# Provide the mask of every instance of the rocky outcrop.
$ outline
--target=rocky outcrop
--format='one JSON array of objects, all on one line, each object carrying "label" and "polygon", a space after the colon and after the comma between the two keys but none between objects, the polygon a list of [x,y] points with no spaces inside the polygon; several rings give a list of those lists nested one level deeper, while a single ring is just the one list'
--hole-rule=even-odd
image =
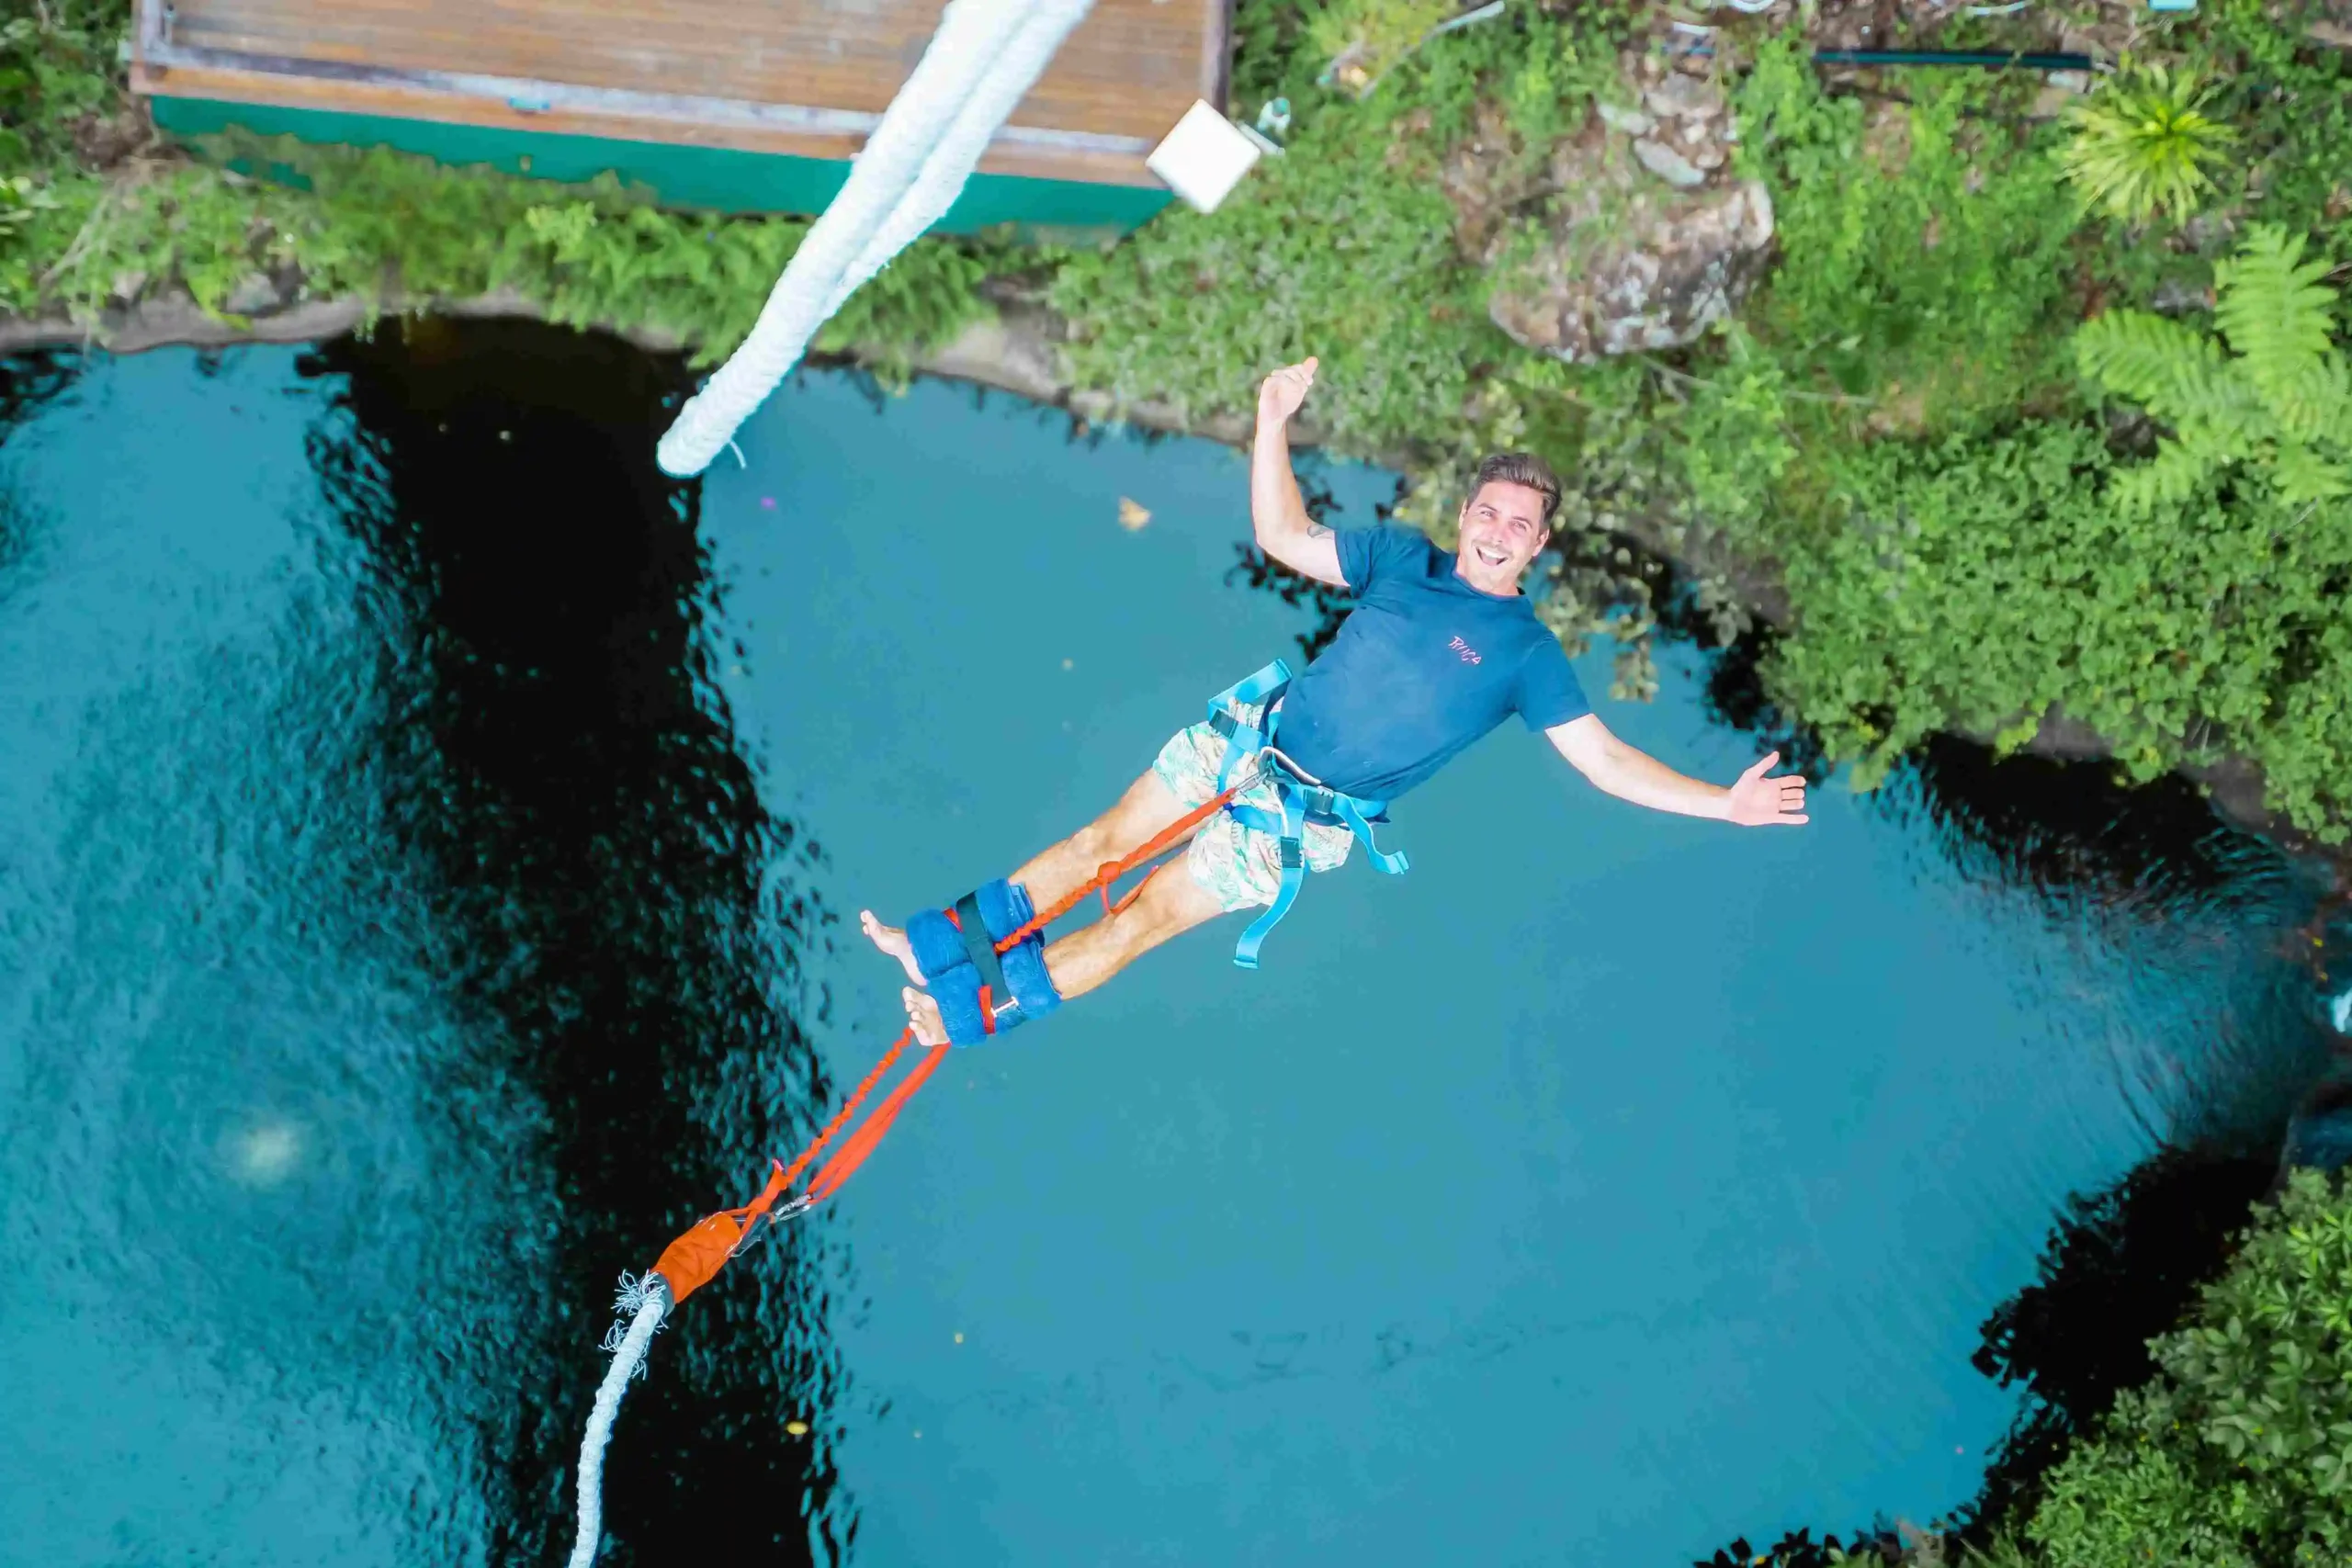
[{"label": "rocky outcrop", "polygon": [[1580,130],[1532,157],[1496,116],[1450,158],[1443,175],[1464,247],[1494,276],[1488,312],[1498,326],[1525,345],[1577,363],[1688,344],[1730,315],[1768,266],[1773,228],[1770,199],[1760,182],[1738,179],[1730,169],[1736,133],[1726,96],[1695,59],[1678,65],[1648,54],[1625,62],[1628,103],[1600,106]]}]

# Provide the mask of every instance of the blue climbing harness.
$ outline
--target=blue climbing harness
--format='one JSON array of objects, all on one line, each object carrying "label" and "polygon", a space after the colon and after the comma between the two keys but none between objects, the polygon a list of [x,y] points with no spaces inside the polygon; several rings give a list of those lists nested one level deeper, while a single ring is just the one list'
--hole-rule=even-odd
[{"label": "blue climbing harness", "polygon": [[[1386,802],[1355,796],[1329,788],[1304,773],[1274,744],[1280,702],[1294,674],[1279,658],[1208,701],[1208,722],[1228,742],[1217,777],[1217,792],[1224,793],[1240,770],[1254,765],[1277,792],[1280,813],[1231,802],[1224,808],[1240,826],[1275,835],[1280,844],[1281,880],[1272,906],[1245,931],[1236,946],[1235,963],[1243,968],[1257,969],[1259,950],[1266,937],[1287,915],[1307,874],[1303,833],[1306,823],[1346,827],[1364,846],[1377,871],[1398,875],[1409,869],[1406,853],[1382,852],[1375,841],[1373,824],[1385,821]],[[1244,723],[1236,711],[1248,705],[1264,705],[1256,727]]]}]

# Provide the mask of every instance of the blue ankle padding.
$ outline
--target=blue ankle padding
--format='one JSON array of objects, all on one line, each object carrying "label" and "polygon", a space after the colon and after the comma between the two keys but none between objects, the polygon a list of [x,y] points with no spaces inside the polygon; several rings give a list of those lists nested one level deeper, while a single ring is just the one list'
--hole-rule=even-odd
[{"label": "blue ankle padding", "polygon": [[959,966],[969,967],[969,958],[961,934],[942,908],[926,908],[910,919],[905,928],[914,957],[926,981],[934,981]]},{"label": "blue ankle padding", "polygon": [[[960,1045],[978,1043],[989,1036],[979,1000],[980,978],[971,962],[963,934],[942,909],[926,909],[910,918],[905,926],[915,959],[937,1004],[951,1043]],[[1034,935],[999,958],[1012,998],[992,998],[1000,1005],[1010,999],[1019,1010],[1001,1012],[996,1021],[997,1033],[1055,1010],[1062,1002],[1046,967],[1043,935]],[[992,938],[1001,940],[1030,919],[1034,908],[1024,889],[1000,878],[974,890],[983,921]]]},{"label": "blue ankle padding", "polygon": [[938,1006],[950,1043],[959,1046],[977,1044],[989,1037],[979,1004],[979,979],[968,961],[930,980],[928,988]]}]

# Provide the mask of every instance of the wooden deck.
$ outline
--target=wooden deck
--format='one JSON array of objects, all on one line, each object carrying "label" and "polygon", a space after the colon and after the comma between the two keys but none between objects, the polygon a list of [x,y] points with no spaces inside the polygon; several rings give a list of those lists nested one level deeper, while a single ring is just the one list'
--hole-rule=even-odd
[{"label": "wooden deck", "polygon": [[[944,0],[141,0],[131,80],[141,93],[838,160],[852,157],[921,54],[942,13]],[[1196,97],[1224,105],[1228,0],[1100,0],[992,145],[982,171],[1035,178],[1149,186],[1143,159]]]}]

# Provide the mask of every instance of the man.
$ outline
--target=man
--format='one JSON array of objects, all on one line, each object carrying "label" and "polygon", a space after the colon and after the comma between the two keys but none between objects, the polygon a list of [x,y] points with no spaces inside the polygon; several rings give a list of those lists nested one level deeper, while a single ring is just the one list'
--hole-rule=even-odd
[{"label": "man", "polygon": [[[1481,463],[1461,512],[1459,554],[1442,553],[1415,531],[1392,526],[1336,532],[1308,517],[1292,469],[1286,425],[1311,389],[1318,363],[1314,357],[1270,375],[1261,388],[1250,478],[1255,542],[1289,569],[1351,592],[1358,604],[1329,646],[1280,696],[1276,714],[1238,699],[1226,703],[1227,720],[1181,730],[1109,812],[956,907],[892,929],[863,911],[860,925],[880,950],[900,960],[912,982],[901,995],[919,1041],[968,1040],[1099,987],[1143,953],[1225,912],[1267,905],[1286,908],[1285,863],[1318,872],[1339,865],[1383,807],[1515,712],[1600,790],[1654,809],[1751,826],[1804,824],[1804,779],[1770,775],[1779,754],[1768,755],[1726,788],[1684,776],[1615,738],[1592,712],[1557,639],[1536,619],[1519,581],[1548,541],[1560,486],[1540,458],[1504,453]],[[1275,721],[1288,780],[1267,773],[1193,833],[1183,855],[1155,869],[1128,907],[1046,947],[1034,937],[1022,951],[991,957],[988,933],[1001,937],[1215,795],[1236,733],[1253,738]],[[1319,813],[1282,822],[1283,794],[1319,784]],[[1345,807],[1369,807],[1350,824]]]}]

